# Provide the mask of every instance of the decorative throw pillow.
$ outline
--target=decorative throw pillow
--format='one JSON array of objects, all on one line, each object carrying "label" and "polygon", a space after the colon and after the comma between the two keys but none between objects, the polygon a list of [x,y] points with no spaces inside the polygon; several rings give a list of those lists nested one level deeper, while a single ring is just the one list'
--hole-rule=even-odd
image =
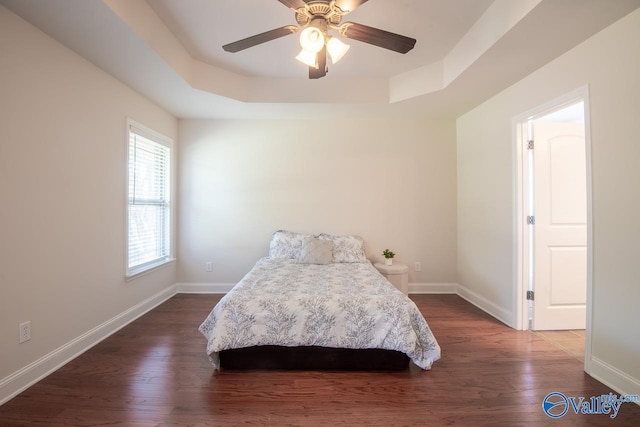
[{"label": "decorative throw pillow", "polygon": [[273,233],[270,243],[269,254],[269,258],[282,258],[298,260],[303,241],[311,236],[283,230],[279,230]]},{"label": "decorative throw pillow", "polygon": [[365,252],[363,239],[358,236],[336,236],[322,233],[318,237],[320,240],[329,240],[334,243],[333,254],[333,263],[352,263],[367,262],[367,260]]},{"label": "decorative throw pillow", "polygon": [[310,236],[304,240],[301,248],[299,262],[309,264],[332,264],[334,243],[329,240],[323,240]]}]

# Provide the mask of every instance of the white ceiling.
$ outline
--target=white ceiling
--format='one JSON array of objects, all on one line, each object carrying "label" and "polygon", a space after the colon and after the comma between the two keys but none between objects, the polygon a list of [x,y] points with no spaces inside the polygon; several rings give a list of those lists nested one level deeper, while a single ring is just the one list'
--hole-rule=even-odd
[{"label": "white ceiling", "polygon": [[[190,54],[197,59],[247,76],[306,77],[308,68],[294,59],[300,49],[298,37],[291,35],[236,53],[224,52],[221,46],[262,32],[287,25],[296,25],[295,12],[275,0],[212,1],[208,0],[146,0],[149,4]],[[351,21],[379,28],[418,39],[415,49],[404,55],[363,43],[341,38],[353,47],[338,65],[330,65],[330,76],[381,77],[390,77],[443,59],[494,0],[375,0],[371,0],[343,18],[343,22]],[[421,19],[406,19],[413,16]]]},{"label": "white ceiling", "polygon": [[295,24],[295,13],[276,0],[0,0],[1,4],[180,118],[299,118],[343,116],[350,117],[456,117],[514,83],[640,6],[639,0],[370,0],[343,19],[417,38],[416,48],[404,55],[352,40],[342,39],[352,47],[339,64],[329,64],[329,74],[320,80],[308,80],[306,67],[293,59],[299,50],[297,37],[292,35],[235,53],[223,52],[222,45],[271,29]]}]

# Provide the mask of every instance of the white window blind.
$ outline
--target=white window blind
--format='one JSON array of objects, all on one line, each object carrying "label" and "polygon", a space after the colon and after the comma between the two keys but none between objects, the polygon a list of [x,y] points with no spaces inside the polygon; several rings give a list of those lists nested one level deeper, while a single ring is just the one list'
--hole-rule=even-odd
[{"label": "white window blind", "polygon": [[171,151],[170,144],[149,132],[129,123],[128,172],[128,259],[127,276],[135,275],[166,262],[171,259],[171,215],[170,193]]}]

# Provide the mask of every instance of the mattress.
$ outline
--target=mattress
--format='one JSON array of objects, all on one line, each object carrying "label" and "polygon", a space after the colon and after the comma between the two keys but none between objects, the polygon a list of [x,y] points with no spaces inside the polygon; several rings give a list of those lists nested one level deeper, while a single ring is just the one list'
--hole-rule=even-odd
[{"label": "mattress", "polygon": [[291,259],[277,258],[262,258],[251,270],[212,310],[198,329],[207,339],[206,350],[215,369],[220,369],[219,353],[224,350],[266,346],[293,347],[321,347],[345,349],[383,349],[404,353],[420,368],[429,369],[440,356],[440,348],[427,322],[414,303],[405,295],[390,284],[369,262],[317,264],[304,264]]}]

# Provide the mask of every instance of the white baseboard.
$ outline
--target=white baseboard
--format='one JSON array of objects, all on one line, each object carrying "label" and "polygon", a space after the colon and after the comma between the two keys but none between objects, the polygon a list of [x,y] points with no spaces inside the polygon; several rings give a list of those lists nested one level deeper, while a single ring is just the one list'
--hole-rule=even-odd
[{"label": "white baseboard", "polygon": [[130,323],[175,295],[178,291],[175,284],[152,296],[85,333],[8,376],[0,380],[0,406],[45,377]]},{"label": "white baseboard", "polygon": [[[20,393],[133,321],[179,293],[204,294],[225,294],[236,284],[232,283],[177,283],[154,295],[58,348],[10,375],[0,380],[0,406]],[[456,283],[409,283],[409,292],[416,294],[456,294],[509,326],[511,318],[513,314],[463,286]],[[640,380],[632,377],[601,360],[593,357],[590,364],[591,376],[621,394],[640,395]]]},{"label": "white baseboard", "polygon": [[[236,283],[177,283],[123,312],[19,370],[5,378],[0,379],[0,406],[7,401],[86,351],[131,322],[164,302],[178,293],[205,294],[224,294],[230,290]],[[417,294],[456,294],[505,323],[510,324],[503,319],[509,319],[512,314],[456,283],[409,283],[409,292]]]},{"label": "white baseboard", "polygon": [[458,284],[456,294],[493,317],[511,327],[513,318],[513,313],[497,305],[476,293],[461,285]]},{"label": "white baseboard", "polygon": [[[640,380],[632,377],[625,373],[595,357],[592,357],[590,363],[590,370],[589,374],[595,379],[611,388],[620,394],[633,395],[640,395]],[[640,405],[640,401],[635,403]]]},{"label": "white baseboard", "polygon": [[236,283],[176,283],[178,293],[193,294],[224,294],[231,290]]},{"label": "white baseboard", "polygon": [[457,283],[409,283],[409,294],[456,294],[470,303],[484,311],[493,317],[509,326],[511,325],[511,321],[513,316],[511,312],[502,308],[483,297],[463,286]]}]

